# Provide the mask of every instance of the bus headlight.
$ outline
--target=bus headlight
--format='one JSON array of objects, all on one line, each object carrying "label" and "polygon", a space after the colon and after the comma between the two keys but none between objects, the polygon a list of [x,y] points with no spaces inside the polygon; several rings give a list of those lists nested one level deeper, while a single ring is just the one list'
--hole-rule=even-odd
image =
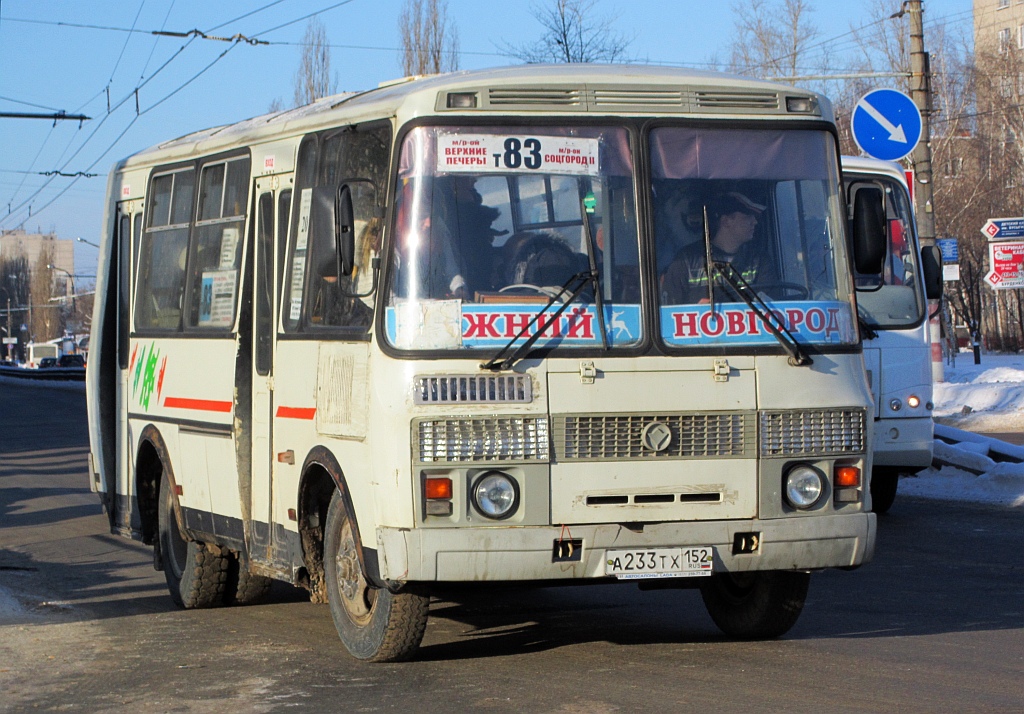
[{"label": "bus headlight", "polygon": [[519,501],[519,486],[515,479],[509,475],[499,471],[488,471],[479,477],[474,483],[471,490],[471,500],[476,510],[485,517],[497,520],[508,518],[516,511]]},{"label": "bus headlight", "polygon": [[824,479],[820,471],[806,464],[798,464],[787,471],[784,481],[784,492],[787,502],[796,509],[809,509],[818,502],[824,490]]}]

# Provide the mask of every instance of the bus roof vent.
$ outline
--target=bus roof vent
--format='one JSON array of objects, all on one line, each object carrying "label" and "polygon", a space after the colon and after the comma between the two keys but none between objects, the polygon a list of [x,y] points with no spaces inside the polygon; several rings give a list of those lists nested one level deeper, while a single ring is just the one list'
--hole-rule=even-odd
[{"label": "bus roof vent", "polygon": [[414,388],[414,404],[470,404],[493,403],[532,403],[532,381],[529,375],[516,375],[462,375],[420,376],[415,379]]},{"label": "bus roof vent", "polygon": [[594,88],[592,92],[592,104],[597,107],[627,107],[661,109],[683,109],[683,93],[677,89],[639,89],[617,88]]},{"label": "bus roof vent", "polygon": [[780,108],[779,95],[775,92],[749,91],[739,90],[720,90],[708,91],[696,90],[694,95],[697,108],[714,111],[721,110],[749,110],[776,111]]},{"label": "bus roof vent", "polygon": [[565,108],[570,107],[585,108],[584,92],[577,88],[540,87],[532,88],[524,87],[522,88],[491,88],[488,92],[488,102],[490,106],[543,108],[548,106]]}]

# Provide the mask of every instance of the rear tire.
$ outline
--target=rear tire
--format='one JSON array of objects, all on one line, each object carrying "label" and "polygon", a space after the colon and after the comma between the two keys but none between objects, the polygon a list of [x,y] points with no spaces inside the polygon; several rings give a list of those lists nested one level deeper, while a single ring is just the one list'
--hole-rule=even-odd
[{"label": "rear tire", "polygon": [[326,524],[324,562],[329,605],[336,628],[345,647],[357,659],[373,662],[395,662],[410,659],[416,652],[424,634],[430,598],[409,592],[393,593],[386,589],[373,588],[366,581],[360,562],[354,522],[350,516],[340,492],[335,491],[329,507]]},{"label": "rear tire", "polygon": [[232,553],[228,567],[226,584],[224,596],[224,604],[230,606],[243,606],[260,604],[265,600],[274,579],[251,573],[239,554]]},{"label": "rear tire", "polygon": [[721,573],[702,579],[700,591],[709,615],[722,632],[737,639],[755,640],[776,638],[788,632],[796,622],[802,610],[808,589],[810,573],[787,571],[759,571],[742,573]]},{"label": "rear tire", "polygon": [[168,478],[162,478],[160,486],[158,524],[158,534],[165,577],[171,597],[178,607],[192,609],[215,607],[222,603],[226,586],[229,557],[227,551],[215,545],[186,540],[180,532],[174,510],[174,499]]},{"label": "rear tire", "polygon": [[872,500],[872,511],[878,514],[886,514],[893,504],[898,490],[899,471],[889,467],[873,467],[870,488]]}]

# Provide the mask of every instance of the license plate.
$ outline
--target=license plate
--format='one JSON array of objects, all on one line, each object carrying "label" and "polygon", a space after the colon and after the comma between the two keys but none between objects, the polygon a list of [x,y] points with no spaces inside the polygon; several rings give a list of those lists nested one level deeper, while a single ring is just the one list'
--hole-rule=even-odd
[{"label": "license plate", "polygon": [[713,548],[709,546],[700,547],[617,550],[607,551],[605,574],[620,579],[632,579],[711,576],[713,569]]}]

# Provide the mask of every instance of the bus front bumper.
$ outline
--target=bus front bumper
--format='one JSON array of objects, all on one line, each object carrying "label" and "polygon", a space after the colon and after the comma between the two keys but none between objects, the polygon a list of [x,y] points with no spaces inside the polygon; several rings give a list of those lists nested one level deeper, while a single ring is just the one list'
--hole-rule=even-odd
[{"label": "bus front bumper", "polygon": [[[402,582],[427,581],[450,582],[487,581],[563,580],[604,578],[607,550],[668,547],[714,546],[714,571],[798,570],[856,566],[871,561],[874,549],[877,522],[873,513],[795,517],[776,519],[646,524],[641,531],[614,524],[562,526],[407,529],[380,527],[377,532],[378,560],[382,578]],[[560,539],[581,540],[583,546],[577,561],[553,562],[553,550]],[[759,533],[758,552],[733,554],[737,534]]]}]

